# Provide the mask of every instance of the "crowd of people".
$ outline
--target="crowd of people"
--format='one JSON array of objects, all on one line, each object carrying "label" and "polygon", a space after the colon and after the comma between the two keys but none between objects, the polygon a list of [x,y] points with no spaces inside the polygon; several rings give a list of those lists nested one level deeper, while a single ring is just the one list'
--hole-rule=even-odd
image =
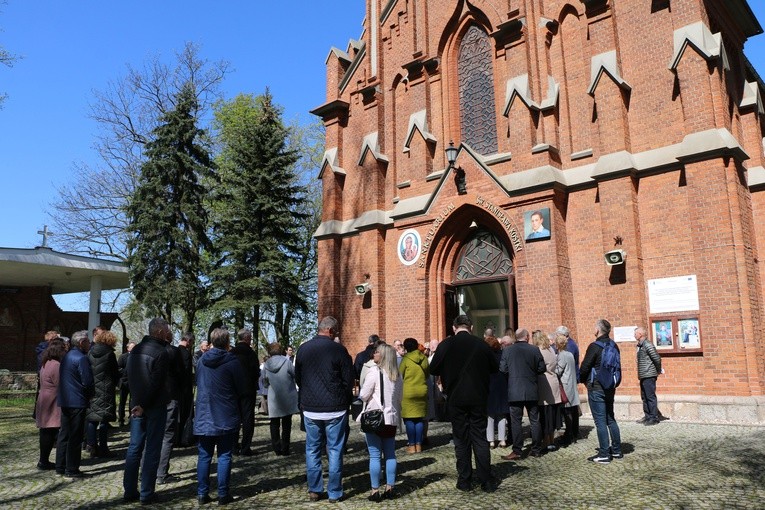
[{"label": "crowd of people", "polygon": [[[588,459],[601,465],[623,457],[619,427],[614,415],[614,395],[621,377],[619,351],[610,336],[611,327],[607,320],[599,319],[581,365],[578,345],[564,325],[551,332],[507,329],[499,339],[489,327],[482,338],[472,335],[473,324],[465,314],[454,319],[453,334],[444,340],[421,343],[412,337],[389,344],[375,334],[369,336],[368,346],[353,359],[339,340],[339,321],[329,316],[320,321],[317,335],[295,351],[276,342],[267,346],[267,357],[261,365],[250,329],[239,330],[234,344],[227,328],[215,328],[193,353],[194,336],[186,333],[174,347],[171,326],[161,317],[150,321],[147,335],[138,343],[129,342],[119,360],[115,354],[116,335],[102,328],[94,328],[92,347],[88,331],[77,331],[70,340],[50,331],[38,350],[39,389],[35,409],[40,455],[37,467],[76,479],[87,475],[80,468],[82,450],[93,457],[110,457],[109,430],[117,419],[122,427],[128,411],[130,436],[123,473],[123,500],[151,504],[160,501],[155,486],[180,480],[169,471],[173,447],[197,445],[197,503],[212,502],[210,479],[212,459],[217,453],[217,502],[222,505],[232,502],[231,475],[233,455],[251,456],[258,394],[267,402],[271,448],[277,456],[289,455],[293,416],[299,414],[305,431],[306,480],[309,500],[343,500],[343,457],[347,449],[351,419],[361,422],[369,458],[370,502],[396,498],[397,456],[396,433],[406,433],[406,454],[415,456],[428,447],[428,423],[436,418],[451,422],[459,491],[471,491],[476,483],[485,493],[495,491],[499,482],[492,474],[489,450],[496,447],[512,447],[501,459],[513,462],[551,452],[579,440],[580,397],[577,384],[585,384],[598,439],[597,454]],[[643,328],[636,328],[637,358],[645,425],[659,423],[655,381],[661,372],[661,360]],[[523,411],[529,416],[531,448],[524,452]],[[326,488],[322,459],[327,456]],[[49,459],[55,446],[55,463]]]}]

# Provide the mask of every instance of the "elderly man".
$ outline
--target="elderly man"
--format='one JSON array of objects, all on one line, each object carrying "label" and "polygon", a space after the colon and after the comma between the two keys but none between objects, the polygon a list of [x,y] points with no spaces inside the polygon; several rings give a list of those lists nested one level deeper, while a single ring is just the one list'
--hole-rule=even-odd
[{"label": "elderly man", "polygon": [[297,352],[295,367],[295,380],[300,389],[299,398],[304,417],[306,433],[306,465],[309,500],[316,501],[323,498],[322,453],[327,452],[329,473],[327,491],[329,501],[335,503],[343,498],[342,478],[343,452],[348,421],[347,412],[350,406],[355,378],[351,357],[345,347],[333,340],[339,333],[338,321],[332,317],[326,317],[320,321],[317,335],[310,341],[303,344]]},{"label": "elderly man", "polygon": [[209,494],[209,474],[212,457],[217,447],[217,482],[218,504],[225,505],[234,501],[234,497],[230,494],[230,483],[232,452],[238,433],[240,423],[239,412],[239,402],[246,389],[247,379],[237,356],[229,352],[230,344],[228,329],[216,328],[211,333],[212,348],[199,359],[197,377],[198,388],[194,432],[199,438],[197,471],[198,489],[197,494],[199,503],[203,504],[211,502]]},{"label": "elderly man", "polygon": [[538,375],[545,373],[546,366],[539,348],[529,344],[529,332],[525,329],[517,329],[516,334],[516,342],[503,350],[500,362],[500,371],[508,375],[508,400],[510,408],[511,427],[513,450],[510,454],[501,457],[505,460],[519,460],[522,456],[523,441],[522,422],[523,409],[526,409],[530,421],[532,442],[530,454],[535,457],[542,456],[542,431],[539,417],[538,398]]},{"label": "elderly man", "polygon": [[83,330],[73,334],[71,342],[72,347],[61,362],[60,369],[57,402],[61,410],[61,423],[56,450],[56,473],[71,478],[81,478],[86,475],[80,471],[81,455],[81,446],[84,438],[86,413],[90,398],[94,395],[95,387],[90,362],[87,356],[90,346],[87,330]]},{"label": "elderly man", "polygon": [[[130,440],[126,455],[123,482],[124,493],[123,500],[128,502],[140,499],[142,504],[149,505],[159,501],[155,491],[157,475],[167,415],[167,404],[171,401],[166,382],[168,375],[170,359],[166,347],[166,339],[172,336],[168,322],[161,318],[155,318],[150,321],[147,336],[133,348],[127,362],[128,383],[131,391]],[[141,469],[140,493],[138,489],[139,465]]]},{"label": "elderly man", "polygon": [[661,359],[655,347],[647,338],[646,330],[642,326],[635,329],[634,336],[637,342],[636,352],[637,360],[637,372],[640,384],[641,394],[641,398],[643,405],[644,417],[637,422],[649,426],[659,424],[658,405],[656,395],[656,384],[658,376],[662,372]]},{"label": "elderly man", "polygon": [[258,356],[251,346],[253,338],[251,330],[242,328],[237,335],[238,340],[231,352],[237,357],[241,365],[245,378],[244,390],[239,399],[239,408],[242,421],[241,426],[241,445],[234,451],[245,456],[250,456],[254,454],[251,448],[255,421],[255,409],[259,379],[261,371]]}]

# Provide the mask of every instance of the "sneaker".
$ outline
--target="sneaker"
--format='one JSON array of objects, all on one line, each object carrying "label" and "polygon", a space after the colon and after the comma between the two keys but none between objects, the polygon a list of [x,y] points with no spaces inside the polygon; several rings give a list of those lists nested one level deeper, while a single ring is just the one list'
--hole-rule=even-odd
[{"label": "sneaker", "polygon": [[611,462],[611,460],[609,456],[602,456],[598,454],[598,455],[593,456],[588,458],[587,460],[597,463],[602,464],[607,464]]}]

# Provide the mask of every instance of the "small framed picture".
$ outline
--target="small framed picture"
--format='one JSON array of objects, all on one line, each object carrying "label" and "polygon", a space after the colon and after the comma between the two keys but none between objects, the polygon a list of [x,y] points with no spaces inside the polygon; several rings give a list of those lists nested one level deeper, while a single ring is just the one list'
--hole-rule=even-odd
[{"label": "small framed picture", "polygon": [[678,321],[679,342],[677,346],[681,349],[701,349],[701,338],[699,328],[699,320],[695,318],[691,318],[689,319],[682,319]]},{"label": "small framed picture", "polygon": [[674,346],[673,324],[671,320],[657,320],[652,322],[653,341],[657,349],[662,349],[671,350]]},{"label": "small framed picture", "polygon": [[550,239],[551,235],[550,230],[550,208],[542,208],[524,213],[524,228],[525,240],[528,241]]}]

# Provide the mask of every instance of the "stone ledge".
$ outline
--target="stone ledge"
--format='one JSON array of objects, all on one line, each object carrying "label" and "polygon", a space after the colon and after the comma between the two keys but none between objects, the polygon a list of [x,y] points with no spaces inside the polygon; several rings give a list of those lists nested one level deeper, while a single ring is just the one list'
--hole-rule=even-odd
[{"label": "stone ledge", "polygon": [[[658,394],[658,401],[661,414],[672,421],[686,423],[727,424],[765,426],[765,396],[736,397],[716,396],[682,395],[664,395]],[[618,420],[636,420],[643,417],[642,402],[639,396],[635,395],[621,396],[617,394],[615,401],[615,415]],[[586,394],[581,396],[583,413],[591,419]]]}]

